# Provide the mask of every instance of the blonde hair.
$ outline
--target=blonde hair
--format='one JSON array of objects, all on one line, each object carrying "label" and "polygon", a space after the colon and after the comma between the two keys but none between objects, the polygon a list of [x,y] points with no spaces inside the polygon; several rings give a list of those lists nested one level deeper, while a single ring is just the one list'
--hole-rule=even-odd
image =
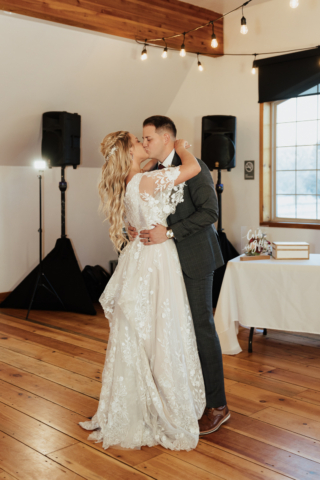
[{"label": "blonde hair", "polygon": [[125,244],[129,241],[123,233],[124,214],[125,210],[124,201],[126,186],[125,180],[129,173],[131,167],[130,148],[132,145],[128,131],[119,131],[107,135],[101,143],[100,150],[105,159],[101,174],[101,179],[99,183],[98,189],[101,200],[100,209],[106,216],[110,223],[109,235],[118,253]]}]

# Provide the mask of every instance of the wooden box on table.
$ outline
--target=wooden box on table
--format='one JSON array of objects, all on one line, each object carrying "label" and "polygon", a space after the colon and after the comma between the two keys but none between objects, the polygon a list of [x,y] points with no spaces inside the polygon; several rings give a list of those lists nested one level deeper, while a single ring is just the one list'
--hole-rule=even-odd
[{"label": "wooden box on table", "polygon": [[305,260],[309,259],[310,253],[310,245],[306,242],[272,242],[272,257],[279,260]]}]

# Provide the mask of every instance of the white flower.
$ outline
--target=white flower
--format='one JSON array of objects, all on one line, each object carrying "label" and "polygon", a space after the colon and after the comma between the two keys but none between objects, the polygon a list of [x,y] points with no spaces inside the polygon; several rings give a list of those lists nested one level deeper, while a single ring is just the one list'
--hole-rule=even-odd
[{"label": "white flower", "polygon": [[169,205],[165,205],[163,208],[163,211],[166,213],[170,213],[171,210]]}]

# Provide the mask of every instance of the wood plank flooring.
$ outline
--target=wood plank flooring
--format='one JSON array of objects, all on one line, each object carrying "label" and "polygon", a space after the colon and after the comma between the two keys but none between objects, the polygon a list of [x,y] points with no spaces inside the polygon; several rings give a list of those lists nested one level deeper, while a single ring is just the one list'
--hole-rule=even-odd
[{"label": "wood plank flooring", "polygon": [[87,440],[88,434],[77,423],[90,418],[97,409],[109,330],[108,323],[98,305],[98,315],[93,317],[71,313],[31,311],[29,320],[25,320],[26,312],[22,310],[0,309],[0,480],[103,480],[157,479],[162,480],[281,480],[290,479],[301,480],[320,479],[320,336],[271,331],[264,337],[261,330],[254,333],[253,354],[247,353],[248,329],[240,329],[239,338],[243,351],[235,356],[224,356],[224,372],[228,403],[233,416],[218,432],[202,437],[196,449],[190,452],[169,451],[159,446],[138,450],[102,449],[101,444],[95,444]]}]

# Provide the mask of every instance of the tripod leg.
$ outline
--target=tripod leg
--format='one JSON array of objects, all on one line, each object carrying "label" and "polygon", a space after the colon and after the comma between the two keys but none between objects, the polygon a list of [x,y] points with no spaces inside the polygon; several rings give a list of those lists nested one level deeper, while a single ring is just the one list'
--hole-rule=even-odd
[{"label": "tripod leg", "polygon": [[39,281],[41,277],[41,272],[39,269],[39,271],[35,285],[32,296],[29,306],[28,311],[26,318],[27,320],[32,306],[32,305],[36,292],[37,289],[39,285]]},{"label": "tripod leg", "polygon": [[50,291],[50,289],[44,285],[43,286],[51,293],[55,295],[62,305],[64,308],[64,304],[55,290],[44,273],[42,273],[43,276],[49,285],[49,287],[50,287],[52,291]]},{"label": "tripod leg", "polygon": [[254,327],[251,327],[250,330],[249,338],[248,347],[248,352],[251,353],[252,353],[252,344],[254,331]]}]

